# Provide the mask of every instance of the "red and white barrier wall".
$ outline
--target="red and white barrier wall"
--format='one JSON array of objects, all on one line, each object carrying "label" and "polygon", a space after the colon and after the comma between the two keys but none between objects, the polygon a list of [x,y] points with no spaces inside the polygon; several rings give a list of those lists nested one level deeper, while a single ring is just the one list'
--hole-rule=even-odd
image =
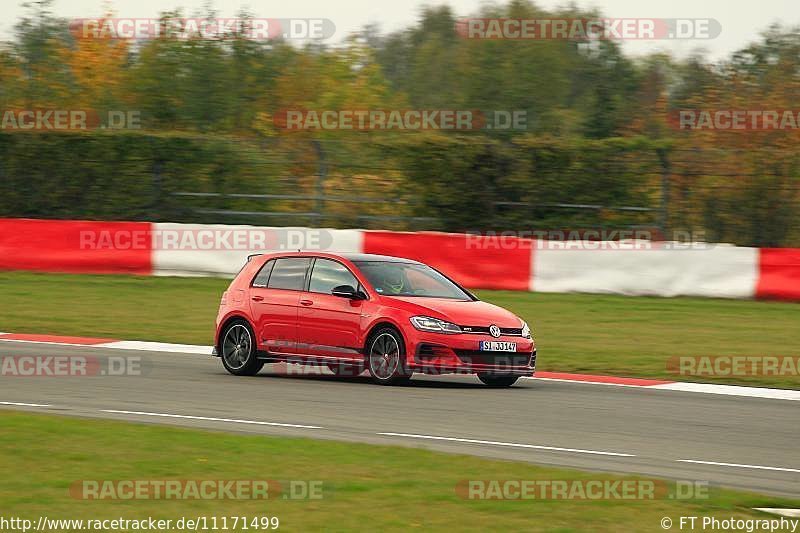
[{"label": "red and white barrier wall", "polygon": [[532,290],[543,292],[582,292],[636,295],[671,296],[684,295],[729,298],[750,298],[754,296],[759,277],[759,249],[728,246],[717,246],[704,249],[661,249],[553,250],[545,249],[534,251],[533,266]]},{"label": "red and white barrier wall", "polygon": [[[248,226],[153,223],[153,240],[152,267],[154,275],[219,275],[224,276],[238,273],[249,254],[264,251],[321,250],[334,250],[342,252],[360,252],[363,247],[363,233],[358,230],[300,228],[269,228]],[[235,249],[228,249],[228,243]]]},{"label": "red and white barrier wall", "polygon": [[576,246],[514,238],[426,232],[414,233],[378,231],[157,223],[0,219],[0,269],[56,272],[115,273],[154,275],[235,275],[251,252],[294,249],[373,253],[407,257],[425,262],[443,271],[467,287],[546,292],[579,292],[636,295],[673,296],[683,295],[732,298],[765,298],[800,300],[800,249],[763,249],[716,245],[681,247],[604,245]]},{"label": "red and white barrier wall", "polygon": [[141,246],[117,247],[113,246],[90,249],[81,243],[81,237],[102,231],[114,234],[147,235],[152,225],[146,222],[103,222],[23,219],[0,219],[0,269],[56,272],[152,274],[152,248],[149,243]]}]

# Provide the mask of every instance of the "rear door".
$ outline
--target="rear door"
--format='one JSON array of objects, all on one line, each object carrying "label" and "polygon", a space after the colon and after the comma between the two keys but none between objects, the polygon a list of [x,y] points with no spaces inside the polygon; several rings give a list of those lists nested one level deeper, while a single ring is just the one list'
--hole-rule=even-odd
[{"label": "rear door", "polygon": [[307,290],[301,298],[298,313],[298,350],[310,355],[350,359],[360,358],[360,341],[361,317],[364,301],[334,296],[330,293],[335,286],[348,285],[359,290],[359,282],[346,266],[337,261],[324,258],[316,258],[313,263]]},{"label": "rear door", "polygon": [[310,264],[310,257],[289,257],[273,259],[267,262],[254,279],[250,288],[250,302],[252,315],[256,324],[259,349],[276,353],[297,353],[297,330],[298,306]]}]

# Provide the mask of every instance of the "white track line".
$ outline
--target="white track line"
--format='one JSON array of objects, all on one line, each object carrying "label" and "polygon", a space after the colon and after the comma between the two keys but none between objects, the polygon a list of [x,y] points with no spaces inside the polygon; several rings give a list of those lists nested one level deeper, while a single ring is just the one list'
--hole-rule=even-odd
[{"label": "white track line", "polygon": [[123,414],[182,419],[219,422],[237,423],[242,424],[270,426],[309,429],[325,429],[318,426],[283,423],[270,422],[235,419],[222,418],[198,416],[161,413],[145,412],[118,410],[100,410],[100,412],[116,414]]},{"label": "white track line", "polygon": [[643,387],[649,389],[678,391],[685,392],[696,392],[700,393],[773,399],[800,401],[800,390],[778,389],[744,386],[682,382],[676,382],[672,383]]},{"label": "white track line", "polygon": [[115,341],[111,342],[92,345],[94,347],[114,349],[127,350],[149,351],[173,353],[184,353],[206,355],[210,356],[213,348],[212,346],[193,345],[143,341]]},{"label": "white track line", "polygon": [[794,509],[772,508],[754,508],[754,510],[786,517],[793,518],[800,518],[800,509]]},{"label": "white track line", "polygon": [[421,439],[446,441],[475,444],[522,448],[564,452],[625,457],[636,457],[632,454],[580,449],[566,448],[526,444],[472,439],[449,437],[400,433],[382,432],[377,435],[387,436],[404,437]]},{"label": "white track line", "polygon": [[17,402],[12,402],[0,401],[0,405],[14,406],[31,407],[52,407],[52,405],[48,404],[25,403]]},{"label": "white track line", "polygon": [[755,465],[731,463],[717,462],[694,460],[681,459],[675,461],[696,464],[701,464],[732,467],[753,469],[788,472],[800,473],[800,469]]}]

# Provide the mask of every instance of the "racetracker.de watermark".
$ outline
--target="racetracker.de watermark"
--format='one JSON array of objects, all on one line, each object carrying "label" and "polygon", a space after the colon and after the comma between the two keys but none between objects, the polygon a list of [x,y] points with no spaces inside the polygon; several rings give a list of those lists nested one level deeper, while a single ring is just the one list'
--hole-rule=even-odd
[{"label": "racetracker.de watermark", "polygon": [[739,377],[752,376],[775,377],[795,377],[800,376],[800,356],[770,355],[700,355],[696,356],[674,356],[667,359],[666,370],[671,373],[683,376],[712,377]]},{"label": "racetracker.de watermark", "polygon": [[77,39],[115,39],[134,40],[171,39],[186,40],[190,39],[219,40],[238,38],[260,41],[277,39],[292,40],[320,40],[332,38],[336,31],[335,25],[331,20],[324,18],[182,18],[165,17],[167,18],[85,18],[73,19],[69,24],[70,33]]},{"label": "racetracker.de watermark", "polygon": [[751,131],[800,131],[800,109],[738,108],[740,109],[685,109],[675,110],[668,113],[668,122],[672,128],[681,130],[738,132]]},{"label": "racetracker.de watermark", "polygon": [[108,110],[103,112],[87,109],[30,108],[32,109],[0,109],[0,131],[5,132],[74,132],[100,130],[137,130],[142,128],[142,119],[141,112],[137,110]]},{"label": "racetracker.de watermark", "polygon": [[707,40],[717,38],[721,33],[721,25],[716,19],[708,18],[551,18],[526,19],[514,18],[473,18],[461,19],[456,22],[455,31],[461,38],[483,40],[572,40],[577,41],[600,40]]},{"label": "racetracker.de watermark", "polygon": [[676,230],[666,235],[659,228],[647,229],[626,229],[616,230],[599,228],[562,229],[470,232],[465,235],[465,250],[521,250],[607,251],[704,250],[714,247],[714,243],[705,242],[706,235],[704,231],[691,231]]},{"label": "racetracker.de watermark", "polygon": [[662,480],[644,479],[625,480],[605,478],[569,480],[563,479],[461,480],[456,484],[455,491],[460,498],[470,500],[565,500],[585,501],[612,500],[646,501],[655,500],[696,500],[709,498],[710,486],[707,481],[682,481],[670,482]]},{"label": "racetracker.de watermark", "polygon": [[302,109],[286,109],[278,112],[273,116],[274,126],[279,129],[289,131],[326,130],[385,131],[455,130],[460,131],[495,130],[527,130],[527,110],[495,110],[487,111],[471,109],[318,109],[314,110]]},{"label": "racetracker.de watermark", "polygon": [[137,230],[81,230],[78,235],[78,246],[80,250],[136,250],[187,251],[251,251],[272,250],[283,251],[303,249],[322,250],[330,249],[334,243],[331,231],[323,229],[263,228],[221,228],[197,228]]},{"label": "racetracker.de watermark", "polygon": [[320,500],[328,495],[322,480],[293,480],[283,481],[263,479],[126,479],[124,480],[77,480],[70,485],[69,493],[72,498],[80,500],[266,500],[272,499],[293,500]]},{"label": "racetracker.de watermark", "polygon": [[140,356],[121,356],[99,357],[79,355],[63,355],[59,356],[29,355],[13,356],[0,356],[0,378],[7,377],[93,377],[102,376],[115,377],[144,375],[149,369],[149,363]]}]

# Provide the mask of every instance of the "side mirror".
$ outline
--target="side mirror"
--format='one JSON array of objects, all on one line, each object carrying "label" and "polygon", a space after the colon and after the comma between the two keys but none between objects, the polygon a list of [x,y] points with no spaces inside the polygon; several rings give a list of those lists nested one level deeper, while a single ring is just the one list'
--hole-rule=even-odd
[{"label": "side mirror", "polygon": [[354,299],[361,299],[362,295],[353,287],[349,285],[342,285],[333,288],[331,292],[332,295],[345,298]]}]

